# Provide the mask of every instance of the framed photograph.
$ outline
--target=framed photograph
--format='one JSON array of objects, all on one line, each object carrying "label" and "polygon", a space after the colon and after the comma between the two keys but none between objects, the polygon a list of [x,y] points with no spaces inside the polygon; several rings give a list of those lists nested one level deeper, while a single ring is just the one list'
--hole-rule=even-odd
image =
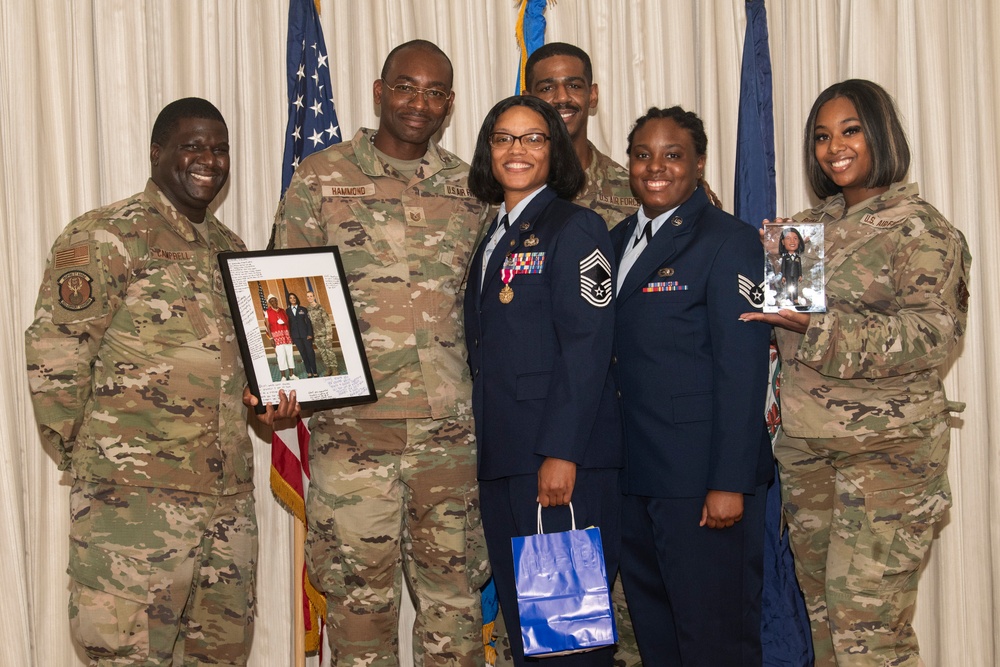
[{"label": "framed photograph", "polygon": [[267,403],[278,404],[278,391],[294,389],[302,408],[323,409],[375,402],[377,396],[337,246],[317,248],[219,253],[219,263],[250,390],[262,402],[255,410],[262,414]]},{"label": "framed photograph", "polygon": [[797,223],[793,224],[765,224],[763,238],[766,255],[765,264],[765,295],[764,312],[776,312],[783,309],[792,309],[803,312],[826,312],[824,269],[824,231],[822,223]]}]

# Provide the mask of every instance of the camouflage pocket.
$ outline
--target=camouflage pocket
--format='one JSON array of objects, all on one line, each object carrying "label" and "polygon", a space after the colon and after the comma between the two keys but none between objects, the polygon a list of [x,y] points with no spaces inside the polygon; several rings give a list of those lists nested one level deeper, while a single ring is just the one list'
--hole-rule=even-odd
[{"label": "camouflage pocket", "polygon": [[908,487],[871,492],[865,495],[864,520],[860,526],[847,575],[850,590],[876,595],[903,590],[912,577],[918,576],[920,566],[933,539],[933,527],[951,503],[951,493],[946,473],[934,478]]},{"label": "camouflage pocket", "polygon": [[150,273],[133,283],[125,302],[137,334],[144,343],[154,349],[179,346],[207,336],[212,330],[199,303],[191,281],[182,267],[177,264],[168,264]]},{"label": "camouflage pocket", "polygon": [[479,501],[479,487],[477,483],[472,483],[464,491],[465,507],[466,572],[471,590],[476,591],[482,588],[491,575],[491,568],[488,558],[485,538],[482,522]]},{"label": "camouflage pocket", "polygon": [[128,657],[139,662],[149,658],[149,619],[148,615],[150,567],[145,561],[91,545],[87,546],[74,541],[70,544],[70,558],[68,572],[73,579],[70,600],[70,618],[71,634],[91,658],[107,658]]},{"label": "camouflage pocket", "polygon": [[314,483],[308,490],[306,504],[306,514],[308,521],[308,528],[305,552],[308,577],[316,589],[329,595],[341,598],[346,597],[346,588],[341,543],[337,536],[335,519],[336,499],[323,491]]},{"label": "camouflage pocket", "polygon": [[446,288],[453,280],[461,279],[469,265],[474,248],[473,243],[475,239],[473,235],[465,232],[468,225],[467,213],[463,212],[452,213],[447,225],[455,232],[448,234],[447,232],[438,244],[438,254],[437,261],[441,264],[452,268],[453,270],[443,281]]},{"label": "camouflage pocket", "polygon": [[[369,257],[377,259],[383,267],[391,267],[398,263],[399,259],[393,251],[390,243],[385,234],[385,227],[384,220],[390,216],[384,211],[374,211],[365,203],[357,201],[351,201],[349,205],[354,218],[361,223],[359,231],[365,240],[364,247]],[[345,266],[345,271],[350,275],[348,255],[351,255],[352,251],[341,246],[341,253]]]}]

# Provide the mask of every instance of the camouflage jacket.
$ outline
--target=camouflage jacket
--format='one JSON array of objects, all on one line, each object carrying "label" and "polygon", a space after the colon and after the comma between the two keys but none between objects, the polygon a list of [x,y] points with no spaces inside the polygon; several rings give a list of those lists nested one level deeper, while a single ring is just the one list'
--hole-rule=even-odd
[{"label": "camouflage jacket", "polygon": [[245,381],[217,259],[220,251],[245,250],[244,244],[209,212],[204,222],[196,225],[180,214],[151,180],[141,194],[85,214],[70,223],[55,242],[46,267],[32,322],[25,335],[30,390],[41,434],[61,456],[60,466],[79,479],[120,485],[167,488],[221,495],[252,489],[252,451],[241,398]]},{"label": "camouflage jacket", "polygon": [[454,155],[431,143],[413,179],[407,182],[378,157],[371,142],[373,130],[360,129],[350,143],[338,144],[308,156],[297,168],[275,218],[275,244],[280,248],[338,245],[377,394],[377,403],[338,410],[341,414],[361,419],[438,418],[471,413],[471,380],[466,359],[461,312],[462,294],[467,267],[480,226],[483,209],[467,189],[468,166]]},{"label": "camouflage jacket", "polygon": [[595,211],[603,218],[610,229],[637,210],[640,204],[630,191],[628,170],[597,150],[593,144],[588,142],[591,152],[591,162],[586,171],[586,185],[573,201],[577,204]]},{"label": "camouflage jacket", "polygon": [[938,368],[952,351],[965,330],[968,307],[968,270],[972,259],[964,238],[937,210],[919,197],[916,184],[895,184],[886,192],[847,209],[842,195],[831,197],[818,207],[794,216],[797,221],[824,223],[825,240],[825,279],[828,309],[825,314],[813,313],[805,335],[776,329],[782,360],[780,399],[783,427],[791,436],[825,438],[867,434],[909,424],[964,407],[947,401]]},{"label": "camouflage jacket", "polygon": [[307,311],[311,321],[317,341],[321,340],[325,343],[332,342],[334,331],[332,325],[333,321],[322,305],[318,304],[308,307]]}]

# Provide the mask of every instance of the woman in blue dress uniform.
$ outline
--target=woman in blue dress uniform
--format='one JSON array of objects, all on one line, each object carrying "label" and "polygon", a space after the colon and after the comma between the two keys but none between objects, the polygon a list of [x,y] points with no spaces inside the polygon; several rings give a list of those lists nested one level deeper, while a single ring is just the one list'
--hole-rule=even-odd
[{"label": "woman in blue dress uniform", "polygon": [[[605,222],[595,213],[570,202],[586,180],[563,121],[550,105],[534,97],[516,96],[501,101],[488,113],[479,135],[468,183],[475,197],[500,207],[473,257],[466,289],[464,314],[473,388],[483,522],[497,589],[516,665],[525,665],[515,590],[511,538],[536,533],[536,508],[542,504],[545,532],[569,530],[571,500],[578,527],[597,526],[601,529],[608,579],[614,581],[618,564],[621,446],[620,422],[610,370],[614,327],[612,246]],[[612,665],[614,646],[592,652],[545,659],[545,665]]]}]

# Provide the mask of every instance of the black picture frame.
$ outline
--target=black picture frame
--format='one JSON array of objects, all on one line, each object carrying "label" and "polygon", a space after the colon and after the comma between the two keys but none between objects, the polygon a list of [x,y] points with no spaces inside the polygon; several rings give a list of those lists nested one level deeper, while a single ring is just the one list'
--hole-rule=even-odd
[{"label": "black picture frame", "polygon": [[[218,260],[250,391],[261,400],[255,411],[263,414],[268,403],[278,404],[278,391],[295,389],[299,405],[308,409],[327,409],[376,402],[377,395],[338,248],[328,247],[219,253]],[[291,294],[307,314],[310,308],[322,308],[332,323],[329,334],[322,342],[325,350],[316,349],[321,342],[316,334],[307,344],[313,348],[317,373],[315,378],[305,371],[306,356],[282,329],[289,327]],[[269,308],[271,296],[277,299],[277,308]],[[334,359],[338,364],[337,369],[325,359]]]}]

